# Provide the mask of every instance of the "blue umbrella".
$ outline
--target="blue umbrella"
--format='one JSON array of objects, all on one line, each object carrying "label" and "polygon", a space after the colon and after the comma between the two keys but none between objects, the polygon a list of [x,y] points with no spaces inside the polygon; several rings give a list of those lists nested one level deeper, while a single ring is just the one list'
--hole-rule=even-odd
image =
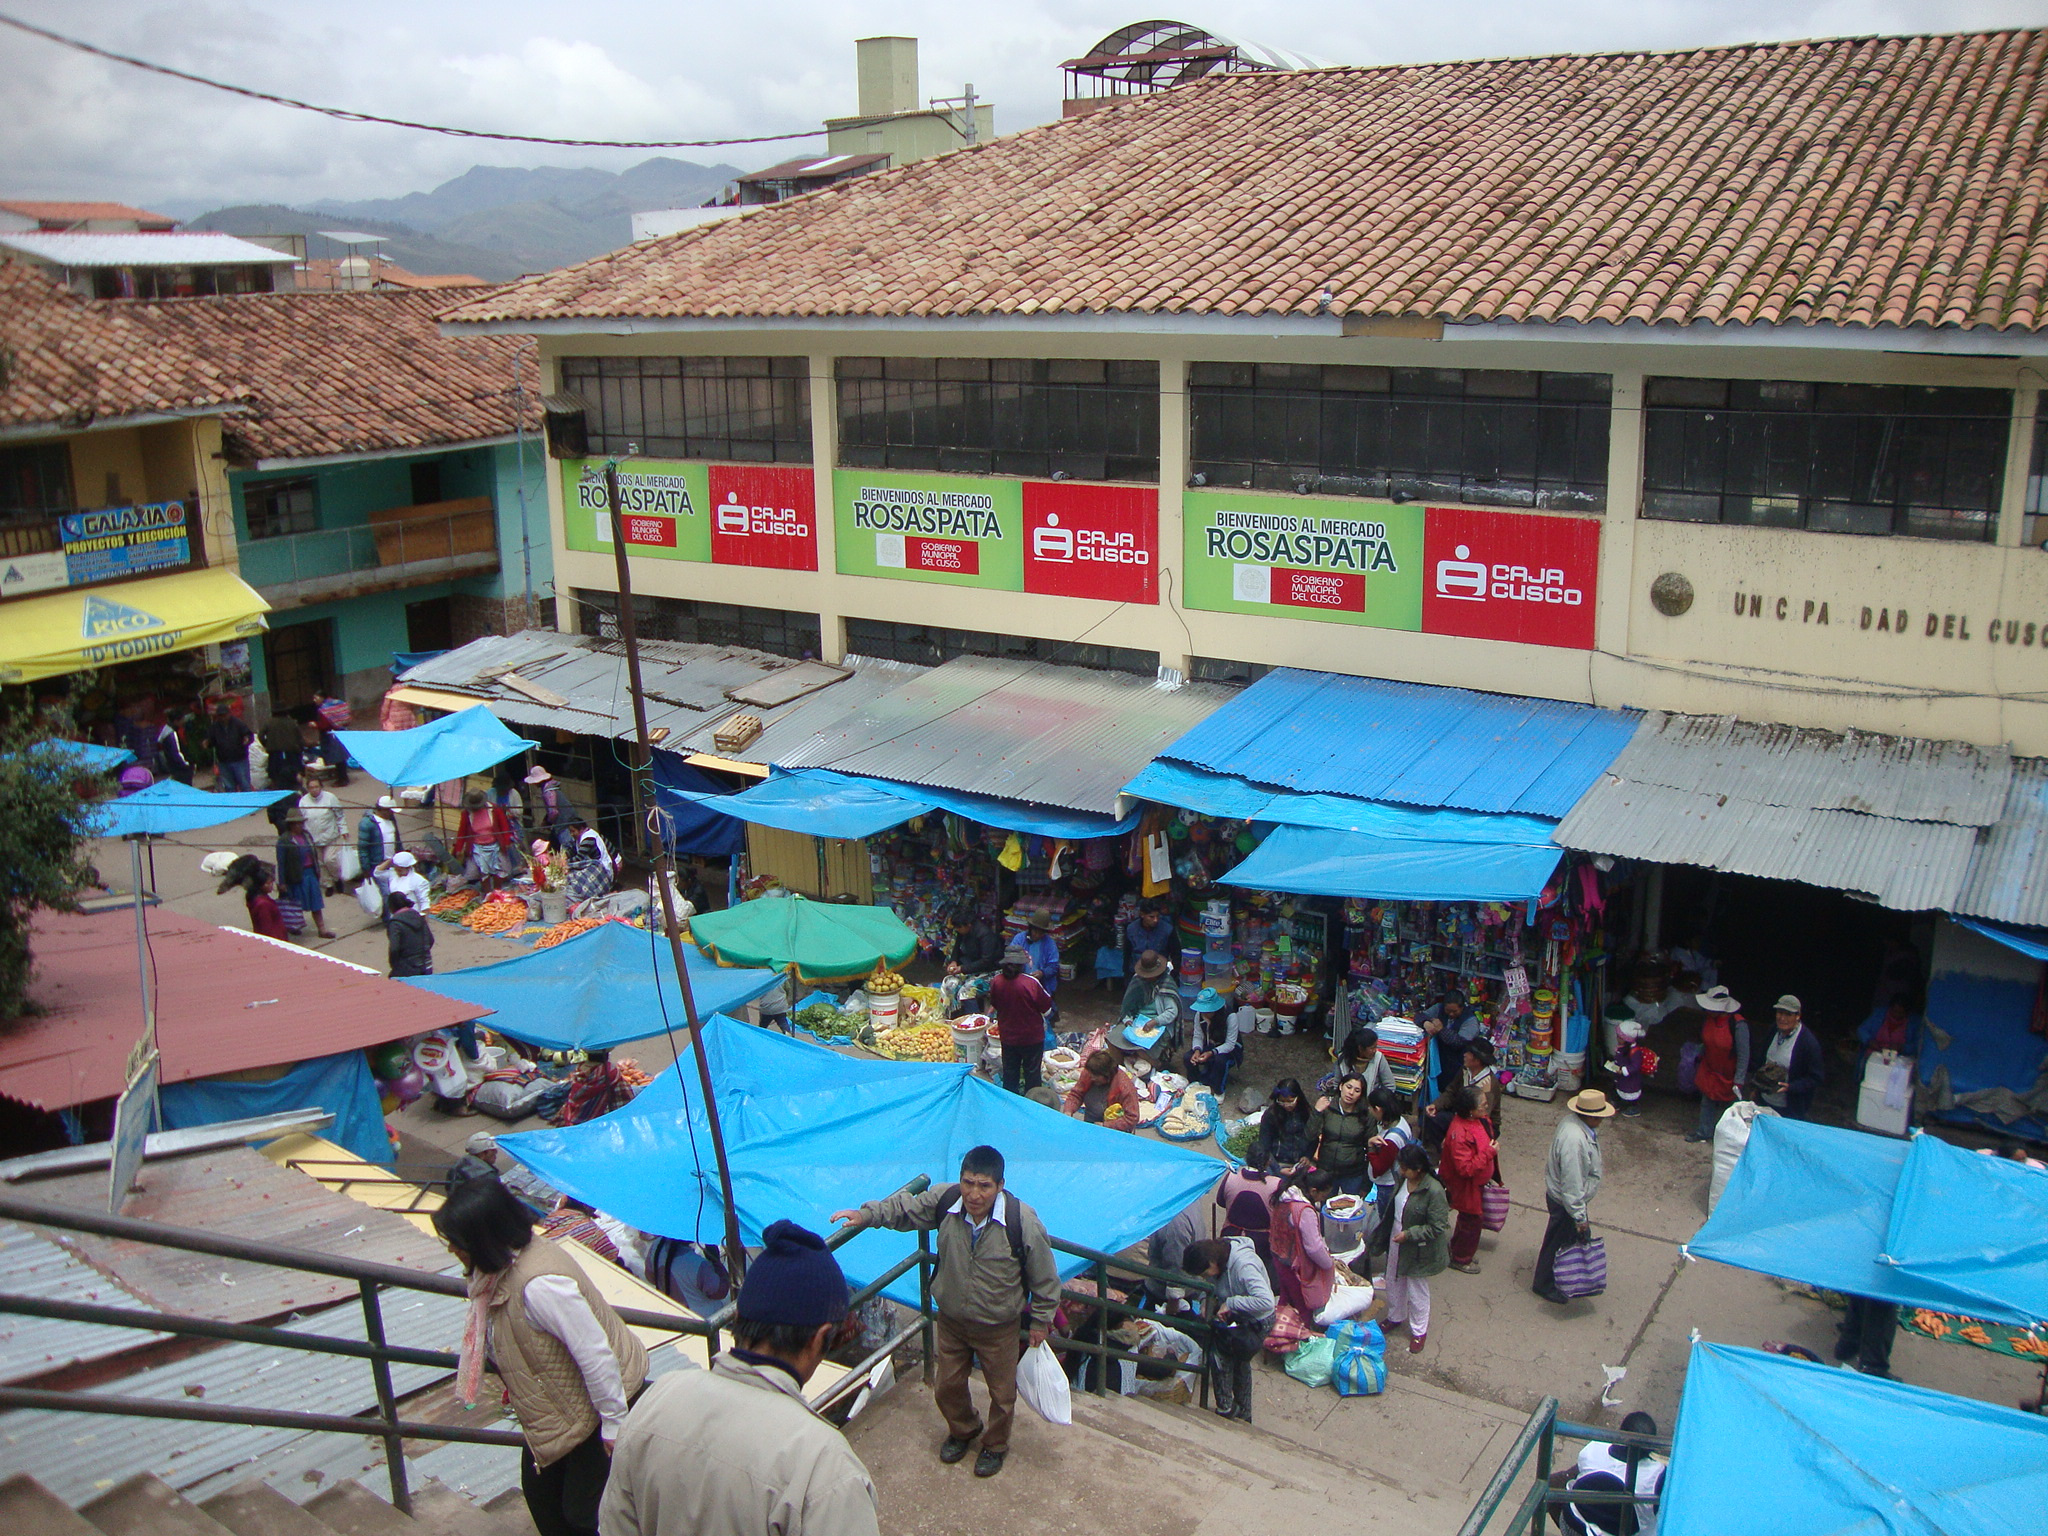
[{"label": "blue umbrella", "polygon": [[537,742],[516,736],[485,706],[480,704],[405,731],[338,731],[333,734],[350,756],[372,776],[390,785],[419,785],[438,784],[487,769],[536,746]]},{"label": "blue umbrella", "polygon": [[295,791],[287,789],[244,793],[221,794],[198,790],[174,780],[166,780],[125,798],[92,807],[85,819],[86,828],[95,836],[162,836],[224,824],[264,809]]}]

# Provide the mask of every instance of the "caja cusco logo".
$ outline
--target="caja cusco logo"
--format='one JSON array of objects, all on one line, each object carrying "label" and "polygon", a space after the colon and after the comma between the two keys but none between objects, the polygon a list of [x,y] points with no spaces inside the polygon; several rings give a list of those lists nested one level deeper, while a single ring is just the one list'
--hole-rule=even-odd
[{"label": "caja cusco logo", "polygon": [[1140,546],[1134,534],[1128,531],[1112,531],[1099,528],[1072,528],[1061,525],[1059,514],[1047,514],[1044,524],[1032,530],[1032,555],[1035,560],[1054,562],[1088,562],[1144,566],[1151,564],[1151,551]]}]

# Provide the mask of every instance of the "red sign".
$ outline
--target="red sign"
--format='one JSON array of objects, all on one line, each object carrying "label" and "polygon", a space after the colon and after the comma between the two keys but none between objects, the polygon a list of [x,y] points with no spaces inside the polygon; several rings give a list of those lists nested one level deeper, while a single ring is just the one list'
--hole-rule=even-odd
[{"label": "red sign", "polygon": [[1290,606],[1364,613],[1366,606],[1366,586],[1363,572],[1339,572],[1291,567],[1239,564],[1233,566],[1233,599],[1239,602]]},{"label": "red sign", "polygon": [[1582,649],[1593,648],[1600,533],[1599,519],[1427,507],[1423,583],[1423,630],[1432,633]]},{"label": "red sign", "polygon": [[815,571],[818,567],[813,476],[809,467],[734,466],[713,464],[707,469],[711,524],[711,560],[717,564],[763,568]]},{"label": "red sign", "polygon": [[625,543],[629,545],[654,546],[674,548],[677,544],[677,526],[675,518],[622,514]]},{"label": "red sign", "polygon": [[1023,555],[1023,590],[1032,593],[1140,603],[1156,603],[1157,491],[1152,489],[1028,481],[1022,485]]},{"label": "red sign", "polygon": [[977,575],[980,571],[980,546],[977,541],[906,537],[904,541],[906,569],[968,575]]}]

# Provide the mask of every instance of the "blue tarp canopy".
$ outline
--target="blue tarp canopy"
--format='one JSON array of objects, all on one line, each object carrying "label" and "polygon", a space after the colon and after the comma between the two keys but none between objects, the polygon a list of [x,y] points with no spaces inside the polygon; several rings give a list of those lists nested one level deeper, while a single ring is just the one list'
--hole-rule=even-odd
[{"label": "blue tarp canopy", "polygon": [[1162,760],[1153,762],[1123,789],[1128,795],[1213,816],[1440,842],[1505,843],[1536,846],[1548,844],[1558,822],[1543,816],[1473,812],[1450,808],[1433,809],[1385,803],[1337,793],[1301,793],[1264,787],[1245,779]]},{"label": "blue tarp canopy", "polygon": [[1963,1150],[1924,1134],[1912,1140],[1893,1199],[1883,1252],[1902,1272],[1939,1283],[1972,1299],[1963,1310],[1977,1317],[2012,1316],[2048,1322],[2048,1170]]},{"label": "blue tarp canopy", "polygon": [[70,772],[112,772],[133,761],[136,755],[127,747],[103,745],[64,739],[50,738],[32,743],[23,751],[32,763],[44,762]]},{"label": "blue tarp canopy", "polygon": [[480,772],[536,746],[536,742],[516,736],[485,706],[480,704],[404,731],[338,731],[333,734],[350,755],[369,775],[391,785],[422,785],[437,784]]},{"label": "blue tarp canopy", "polygon": [[726,857],[745,848],[746,824],[716,808],[717,801],[732,798],[706,772],[688,764],[676,754],[654,748],[651,760],[656,804],[665,815],[664,832],[671,853]]},{"label": "blue tarp canopy", "polygon": [[2048,930],[1967,917],[1956,916],[1951,919],[1962,926],[2037,961],[2048,961]]},{"label": "blue tarp canopy", "polygon": [[733,795],[678,794],[745,821],[823,837],[864,838],[940,809],[995,828],[1063,838],[1089,838],[1127,833],[1138,825],[1136,812],[1122,819],[922,785],[911,785],[820,769],[777,771],[762,783]]},{"label": "blue tarp canopy", "polygon": [[1730,1532],[1759,1531],[1782,1536],[2007,1536],[2036,1529],[2048,1502],[2048,1419],[2033,1414],[1745,1348],[1701,1342],[1692,1346],[1657,1522],[1659,1536],[1727,1536]]},{"label": "blue tarp canopy", "polygon": [[353,1050],[299,1062],[279,1077],[258,1081],[195,1079],[164,1085],[159,1091],[159,1106],[165,1129],[181,1129],[310,1108],[326,1110],[336,1115],[333,1126],[318,1134],[369,1162],[388,1163],[394,1159],[376,1086],[363,1050]]},{"label": "blue tarp canopy", "polygon": [[[1214,1185],[1223,1165],[1190,1149],[1088,1124],[1004,1091],[961,1065],[870,1061],[721,1017],[707,1023],[705,1040],[729,1156],[742,1236],[752,1244],[775,1219],[790,1218],[820,1233],[831,1231],[831,1212],[888,1195],[919,1174],[939,1185],[956,1179],[962,1153],[979,1144],[994,1145],[1006,1156],[1006,1188],[1038,1212],[1050,1234],[1114,1253],[1157,1230]],[[695,1075],[671,1068],[627,1105],[585,1125],[505,1136],[499,1145],[556,1187],[642,1230],[677,1238],[722,1241],[723,1220],[716,1173]],[[857,1283],[873,1279],[915,1249],[914,1235],[871,1229],[838,1251],[842,1266]],[[890,1287],[890,1294],[916,1304],[914,1272]],[[1083,1266],[1062,1257],[1063,1270]]]},{"label": "blue tarp canopy", "polygon": [[221,794],[198,790],[174,780],[165,780],[127,797],[91,807],[84,824],[97,837],[118,837],[144,834],[162,836],[220,825],[265,809],[295,791],[279,790]]},{"label": "blue tarp canopy", "polygon": [[[1717,1208],[1686,1247],[1690,1255],[1845,1293],[2025,1327],[2048,1319],[2048,1291],[2037,1279],[2045,1256],[2040,1197],[2031,1203],[2009,1199],[2007,1168],[2028,1176],[2048,1191],[2048,1174],[1974,1154],[1922,1154],[1922,1166],[1936,1173],[1924,1188],[1906,1186],[1905,1175],[1913,1143],[1773,1116],[1760,1116]],[[1958,1251],[1971,1253],[1980,1271],[1965,1278],[1956,1273]],[[1905,1217],[1894,1217],[1902,1193],[1909,1204]]]},{"label": "blue tarp canopy", "polygon": [[[410,985],[493,1012],[490,1028],[532,1045],[559,1050],[605,1048],[664,1034],[664,1003],[668,1027],[684,1029],[687,1025],[669,943],[657,934],[622,923],[606,923],[557,945],[500,962],[439,975],[400,978]],[[700,1017],[742,1006],[775,985],[779,977],[772,971],[722,967],[685,946],[685,961]]]},{"label": "blue tarp canopy", "polygon": [[1528,902],[1540,895],[1564,852],[1558,846],[1423,840],[1282,825],[1230,872],[1218,877],[1219,883],[1259,890],[1384,900]]}]

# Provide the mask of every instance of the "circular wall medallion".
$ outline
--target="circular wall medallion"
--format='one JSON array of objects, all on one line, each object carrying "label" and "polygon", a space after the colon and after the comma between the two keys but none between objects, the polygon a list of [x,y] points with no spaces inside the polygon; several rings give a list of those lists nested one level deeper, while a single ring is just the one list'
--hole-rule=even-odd
[{"label": "circular wall medallion", "polygon": [[1654,607],[1666,617],[1676,617],[1685,614],[1693,604],[1695,593],[1692,583],[1683,574],[1667,572],[1657,577],[1651,587],[1650,596]]}]

